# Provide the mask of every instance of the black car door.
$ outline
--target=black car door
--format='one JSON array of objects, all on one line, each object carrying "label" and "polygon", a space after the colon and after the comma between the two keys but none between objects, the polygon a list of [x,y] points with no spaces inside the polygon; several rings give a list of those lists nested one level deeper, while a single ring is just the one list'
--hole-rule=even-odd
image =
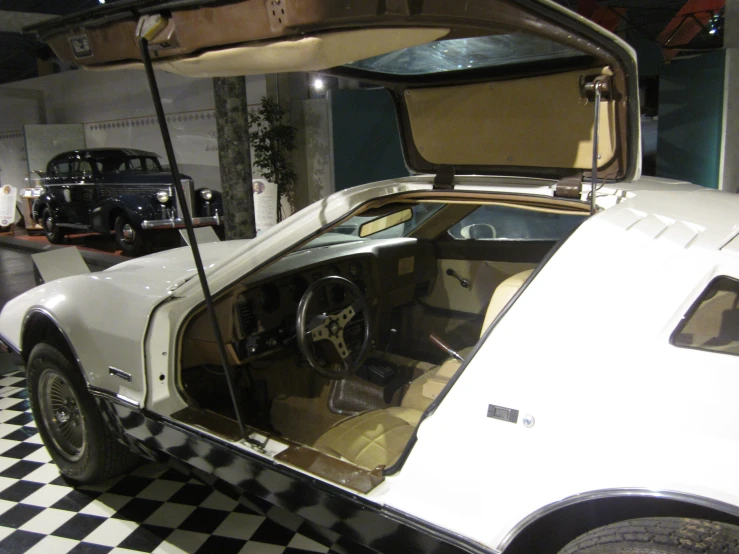
[{"label": "black car door", "polygon": [[69,221],[69,216],[66,197],[69,196],[68,189],[71,176],[71,163],[69,158],[60,158],[50,162],[46,177],[46,188],[51,197],[52,197],[57,208],[56,218],[58,223],[65,223]]},{"label": "black car door", "polygon": [[86,226],[90,224],[90,212],[92,208],[96,194],[96,179],[93,165],[94,161],[86,159],[75,159],[71,165],[71,172],[70,177],[64,191],[65,211],[68,223]]}]

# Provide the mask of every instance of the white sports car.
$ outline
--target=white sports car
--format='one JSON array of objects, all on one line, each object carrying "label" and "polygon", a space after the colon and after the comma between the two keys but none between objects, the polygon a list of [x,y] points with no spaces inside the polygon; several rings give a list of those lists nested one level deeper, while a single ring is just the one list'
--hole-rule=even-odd
[{"label": "white sports car", "polygon": [[350,188],[310,206],[253,240],[202,245],[202,265],[213,300],[200,282],[190,250],[180,249],[129,261],[105,271],[47,282],[8,303],[0,315],[0,336],[27,361],[29,395],[41,436],[63,474],[80,482],[100,480],[127,469],[139,456],[172,461],[288,527],[309,526],[352,551],[634,554],[739,553],[739,366],[739,197],[680,182],[640,177],[639,112],[634,52],[616,37],[546,0],[219,0],[208,2],[122,2],[35,28],[60,57],[91,69],[143,65],[196,76],[319,70],[384,86],[394,100],[409,177]]}]

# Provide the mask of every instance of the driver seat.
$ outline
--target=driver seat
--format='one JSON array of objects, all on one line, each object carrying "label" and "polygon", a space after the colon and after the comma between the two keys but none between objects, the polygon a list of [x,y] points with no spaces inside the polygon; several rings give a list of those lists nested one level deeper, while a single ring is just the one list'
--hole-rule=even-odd
[{"label": "driver seat", "polygon": [[[330,427],[312,446],[321,452],[371,470],[379,466],[389,467],[395,463],[405,448],[419,422],[423,412],[436,397],[456,373],[461,364],[456,359],[450,358],[440,365],[428,371],[412,381],[399,407],[367,411],[345,419]],[[526,281],[534,270],[528,270],[512,276],[502,282],[495,290],[489,303],[481,330],[480,337],[484,334],[488,327]],[[469,347],[459,351],[462,357],[468,356],[473,347]]]}]

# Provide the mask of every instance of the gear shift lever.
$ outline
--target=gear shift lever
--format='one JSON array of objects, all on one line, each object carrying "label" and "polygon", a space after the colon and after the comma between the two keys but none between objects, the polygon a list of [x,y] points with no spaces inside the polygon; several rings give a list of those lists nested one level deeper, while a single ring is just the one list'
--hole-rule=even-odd
[{"label": "gear shift lever", "polygon": [[464,359],[454,350],[447,344],[437,335],[434,333],[430,333],[429,337],[433,343],[453,357],[461,362],[464,362]]},{"label": "gear shift lever", "polygon": [[385,354],[388,354],[391,346],[394,342],[396,337],[397,337],[397,330],[393,328],[389,329],[389,335],[384,351]]}]

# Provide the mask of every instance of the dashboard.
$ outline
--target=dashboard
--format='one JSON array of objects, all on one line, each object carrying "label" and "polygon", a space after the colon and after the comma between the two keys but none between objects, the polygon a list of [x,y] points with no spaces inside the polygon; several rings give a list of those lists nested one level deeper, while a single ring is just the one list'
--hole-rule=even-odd
[{"label": "dashboard", "polygon": [[[372,323],[371,335],[375,337],[381,324],[379,315],[388,310],[426,295],[432,290],[436,272],[436,261],[432,244],[414,238],[364,240],[325,246],[298,251],[281,259],[244,281],[242,291],[234,298],[233,307],[234,331],[233,344],[236,355],[242,363],[286,346],[294,340],[297,309],[303,295],[311,284],[327,276],[339,276],[347,279],[358,287],[367,303]],[[331,284],[316,291],[312,313],[330,313],[340,311],[355,300],[346,287]],[[353,342],[361,341],[363,328],[362,318],[357,317],[345,330],[346,340],[351,349]]]}]

